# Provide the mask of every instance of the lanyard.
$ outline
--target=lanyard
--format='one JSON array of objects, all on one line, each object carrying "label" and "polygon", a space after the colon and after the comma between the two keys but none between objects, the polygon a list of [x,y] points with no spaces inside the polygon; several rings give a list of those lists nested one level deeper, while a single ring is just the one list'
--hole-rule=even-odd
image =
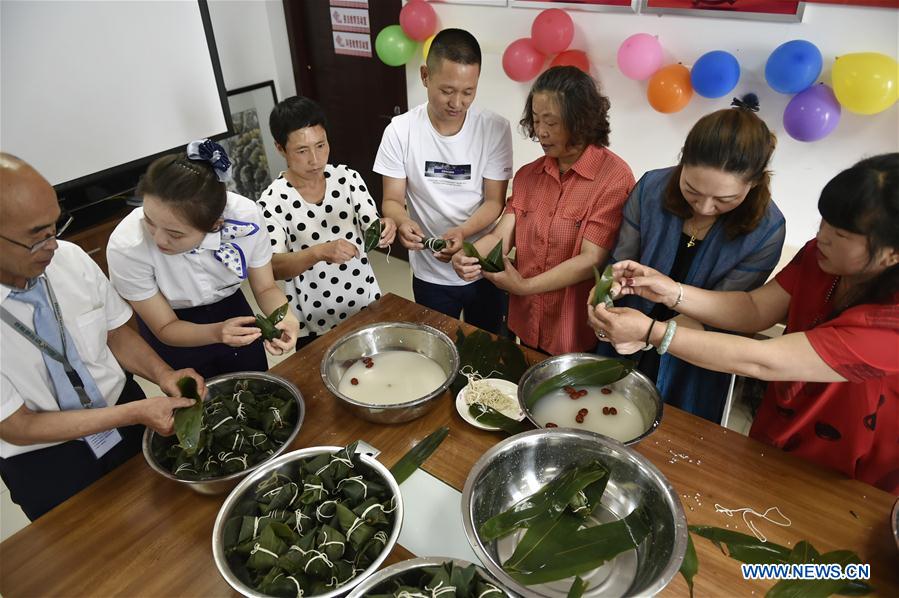
[{"label": "lanyard", "polygon": [[46,286],[52,310],[60,331],[60,337],[62,344],[62,354],[4,307],[0,306],[0,318],[14,329],[47,356],[61,363],[67,376],[75,391],[83,408],[91,408],[92,402],[84,388],[84,384],[80,376],[71,365],[67,357],[67,347],[65,330],[60,308],[48,279],[42,276],[39,280],[43,280]]}]

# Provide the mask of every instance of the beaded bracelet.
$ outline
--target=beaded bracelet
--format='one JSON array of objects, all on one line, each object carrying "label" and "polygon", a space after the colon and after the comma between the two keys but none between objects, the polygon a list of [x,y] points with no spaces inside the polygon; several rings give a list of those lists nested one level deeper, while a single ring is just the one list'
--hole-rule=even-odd
[{"label": "beaded bracelet", "polygon": [[667,326],[662,340],[657,350],[658,355],[663,355],[667,352],[676,331],[677,323],[672,319],[667,322]]},{"label": "beaded bracelet", "polygon": [[650,326],[647,332],[644,342],[644,346],[642,349],[643,351],[647,351],[653,348],[653,346],[650,342],[651,333],[657,320],[653,318]]}]

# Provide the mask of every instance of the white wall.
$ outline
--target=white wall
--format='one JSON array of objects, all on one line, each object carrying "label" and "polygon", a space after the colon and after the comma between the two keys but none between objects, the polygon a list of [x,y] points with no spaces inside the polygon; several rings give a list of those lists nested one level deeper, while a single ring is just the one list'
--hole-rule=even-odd
[{"label": "white wall", "polygon": [[[801,38],[815,43],[824,55],[825,69],[820,80],[828,82],[834,56],[850,52],[873,51],[896,57],[899,32],[898,10],[806,4],[804,23],[780,23],[684,17],[573,11],[576,33],[572,48],[586,50],[611,104],[611,148],[629,163],[637,177],[647,170],[674,164],[689,128],[703,114],[728,106],[732,95],[754,92],[760,96],[761,115],[780,139],[772,165],[774,172],[773,197],[787,218],[787,246],[785,259],[815,234],[819,221],[816,206],[820,190],[833,175],[867,155],[899,150],[899,105],[875,116],[859,116],[844,110],[838,129],[827,138],[815,143],[798,143],[783,131],[782,113],[791,96],[777,94],[764,81],[764,64],[771,51],[786,40]],[[711,100],[695,96],[685,110],[671,116],[655,112],[645,100],[646,83],[629,80],[616,69],[616,49],[625,38],[639,31],[658,35],[666,51],[668,62],[682,62],[688,66],[706,51],[727,49],[739,59],[743,74],[736,90],[725,98]],[[434,4],[441,28],[458,26],[475,34],[485,55],[476,103],[508,118],[516,132],[529,85],[512,82],[501,69],[502,52],[512,40],[530,35],[530,25],[539,11],[534,9]],[[420,54],[406,66],[410,107],[427,100],[418,75]],[[514,151],[516,168],[542,155],[538,145],[515,133]]]},{"label": "white wall", "polygon": [[282,0],[209,0],[209,9],[222,69],[225,86],[229,90],[270,80],[274,81],[279,100],[295,95],[296,89],[293,75]]}]

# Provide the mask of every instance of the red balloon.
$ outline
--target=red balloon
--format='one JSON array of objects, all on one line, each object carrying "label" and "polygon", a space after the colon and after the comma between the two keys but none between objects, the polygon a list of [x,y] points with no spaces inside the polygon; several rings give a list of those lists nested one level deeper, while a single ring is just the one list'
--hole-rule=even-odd
[{"label": "red balloon", "polygon": [[550,67],[563,66],[573,66],[590,75],[590,62],[585,52],[578,50],[568,50],[558,54],[550,63]]},{"label": "red balloon", "polygon": [[520,38],[509,45],[503,55],[503,69],[510,78],[519,82],[526,82],[537,76],[542,68],[545,61],[544,57],[536,48],[530,38]]},{"label": "red balloon", "polygon": [[568,13],[560,9],[548,9],[541,12],[534,20],[531,30],[531,37],[537,50],[546,55],[554,54],[566,50],[571,43],[574,35],[574,24]]},{"label": "red balloon", "polygon": [[435,33],[437,25],[437,16],[432,6],[423,0],[411,0],[401,9],[399,21],[403,32],[410,38],[417,41],[423,41]]}]

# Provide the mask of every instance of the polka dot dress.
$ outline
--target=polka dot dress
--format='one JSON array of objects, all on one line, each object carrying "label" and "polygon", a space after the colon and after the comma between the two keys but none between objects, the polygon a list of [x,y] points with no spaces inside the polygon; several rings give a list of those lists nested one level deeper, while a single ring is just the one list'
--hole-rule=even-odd
[{"label": "polka dot dress", "polygon": [[262,212],[271,240],[273,251],[279,253],[305,250],[317,245],[341,239],[351,242],[358,247],[361,258],[354,258],[343,264],[320,262],[285,284],[285,293],[300,323],[300,336],[321,335],[379,298],[381,293],[368,259],[363,250],[362,232],[378,217],[375,205],[362,179],[357,172],[342,165],[336,166],[329,165],[325,167],[326,187],[324,198],[320,204],[313,204],[304,200],[300,194],[283,176],[279,176],[260,197],[258,205]]}]

